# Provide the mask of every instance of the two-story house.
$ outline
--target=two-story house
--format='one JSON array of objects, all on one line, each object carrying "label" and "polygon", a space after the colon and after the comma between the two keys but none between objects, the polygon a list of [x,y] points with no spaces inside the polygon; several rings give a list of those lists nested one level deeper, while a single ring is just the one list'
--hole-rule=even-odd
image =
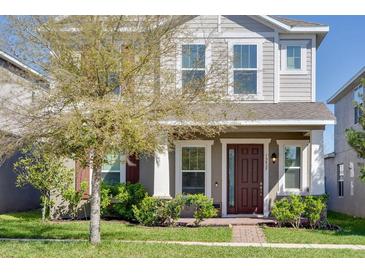
[{"label": "two-story house", "polygon": [[[316,102],[316,51],[329,30],[328,26],[319,24],[270,16],[255,16],[236,15],[232,16],[201,16],[189,17],[182,27],[194,30],[188,42],[177,43],[176,53],[170,62],[177,73],[177,85],[183,85],[192,74],[188,71],[196,70],[195,77],[203,77],[208,63],[215,63],[217,57],[226,59],[225,74],[221,75],[223,81],[228,81],[226,93],[236,107],[234,112],[229,112],[216,122],[229,127],[218,137],[213,139],[201,137],[188,140],[175,140],[175,149],[156,154],[155,158],[140,158],[135,165],[129,165],[122,154],[116,157],[109,164],[104,166],[102,172],[104,180],[119,182],[138,181],[145,185],[150,194],[159,197],[170,197],[182,193],[203,193],[212,198],[223,216],[234,214],[261,214],[268,216],[273,202],[276,198],[294,193],[304,195],[320,195],[325,193],[324,177],[323,132],[326,124],[335,124],[335,118],[323,103]],[[91,178],[91,170],[82,170],[76,167],[76,184]],[[190,58],[200,60],[201,67],[191,67]],[[219,104],[204,111],[217,113],[221,111]],[[174,119],[165,122],[175,125]],[[205,43],[208,34],[210,38],[209,43]]]},{"label": "two-story house", "polygon": [[365,208],[363,203],[365,196],[365,185],[359,177],[361,169],[365,161],[358,157],[356,152],[350,147],[346,139],[345,131],[349,128],[361,129],[359,119],[362,114],[360,109],[355,102],[359,104],[363,104],[363,98],[364,88],[360,80],[365,77],[365,67],[364,67],[338,90],[332,97],[328,99],[328,104],[334,104],[335,115],[337,120],[334,132],[334,152],[325,156],[326,190],[329,196],[329,209],[340,212],[356,216],[365,216]]}]

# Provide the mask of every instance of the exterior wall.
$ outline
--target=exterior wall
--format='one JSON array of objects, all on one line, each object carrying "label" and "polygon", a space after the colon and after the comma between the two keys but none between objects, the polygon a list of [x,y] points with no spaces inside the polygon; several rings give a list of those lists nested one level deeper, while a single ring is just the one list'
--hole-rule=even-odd
[{"label": "exterior wall", "polygon": [[280,101],[284,102],[297,101],[307,101],[307,102],[312,100],[312,40],[304,37],[297,39],[301,36],[295,36],[295,39],[289,35],[284,35],[286,36],[281,36],[281,41],[295,40],[303,40],[307,42],[306,52],[307,54],[306,58],[306,62],[307,74],[290,74],[280,73]]},{"label": "exterior wall", "polygon": [[[365,183],[359,179],[361,165],[365,163],[363,159],[358,158],[357,153],[348,145],[345,135],[345,129],[352,127],[356,129],[362,128],[358,124],[354,125],[354,117],[353,94],[352,90],[360,83],[356,81],[350,85],[338,101],[335,103],[334,110],[337,121],[334,132],[334,143],[335,155],[334,157],[325,159],[326,185],[326,191],[329,196],[329,209],[335,211],[351,215],[365,217],[365,208],[364,204],[365,192]],[[337,165],[344,163],[344,197],[338,197],[337,169]]]},{"label": "exterior wall", "polygon": [[19,154],[17,153],[12,157],[8,159],[5,163],[0,166],[0,213],[22,211],[40,208],[40,195],[38,191],[29,185],[22,187],[16,187],[16,175],[13,171],[13,164],[18,160]]},{"label": "exterior wall", "polygon": [[[227,83],[227,87],[232,85],[228,81],[228,60],[229,62],[228,46],[230,42],[239,40],[240,42],[246,40],[262,43],[262,97],[258,98],[249,98],[237,99],[243,102],[247,101],[252,102],[275,102],[275,86],[278,86],[278,100],[283,102],[298,101],[308,102],[313,101],[313,95],[315,94],[313,82],[312,63],[312,48],[315,48],[315,35],[310,36],[303,34],[290,35],[286,34],[280,34],[277,42],[291,40],[307,40],[306,57],[307,74],[281,74],[279,68],[280,64],[275,65],[275,49],[280,51],[280,47],[275,48],[275,31],[278,31],[248,16],[240,15],[234,15],[220,16],[220,23],[219,16],[214,15],[194,16],[181,26],[183,37],[179,37],[178,41],[188,43],[200,39],[207,39],[211,45],[212,67],[216,62],[223,68],[219,75],[223,83]],[[166,56],[161,57],[161,67],[171,71],[175,70],[177,74],[176,83],[182,77],[178,75],[180,70],[177,60],[179,57],[178,47]],[[280,53],[277,62],[281,62]],[[275,73],[280,74],[276,80]]]}]

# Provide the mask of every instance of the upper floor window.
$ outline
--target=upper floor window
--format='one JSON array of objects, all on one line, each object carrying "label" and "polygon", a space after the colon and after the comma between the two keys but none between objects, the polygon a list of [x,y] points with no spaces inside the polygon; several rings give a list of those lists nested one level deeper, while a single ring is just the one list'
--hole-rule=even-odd
[{"label": "upper floor window", "polygon": [[234,94],[257,94],[258,67],[257,64],[257,45],[233,45],[233,88]]},{"label": "upper floor window", "polygon": [[194,87],[203,85],[205,78],[205,54],[206,46],[202,44],[187,44],[182,46],[182,87],[185,88],[190,87],[194,88]]},{"label": "upper floor window", "polygon": [[308,73],[306,64],[307,50],[306,51],[308,41],[292,40],[294,41],[286,40],[281,42],[281,71],[284,73],[294,74],[299,73]]},{"label": "upper floor window", "polygon": [[301,47],[299,46],[287,46],[287,69],[290,70],[300,70],[301,68]]},{"label": "upper floor window", "polygon": [[364,100],[363,97],[363,87],[362,85],[358,85],[353,91],[354,110],[354,124],[355,124],[359,123],[361,116],[362,118],[363,113],[362,109]]}]

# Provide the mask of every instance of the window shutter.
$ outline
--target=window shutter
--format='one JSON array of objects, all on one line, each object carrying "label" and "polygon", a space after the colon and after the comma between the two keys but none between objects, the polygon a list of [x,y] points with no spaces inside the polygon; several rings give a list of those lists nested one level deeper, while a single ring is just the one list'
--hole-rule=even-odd
[{"label": "window shutter", "polygon": [[79,162],[75,162],[75,188],[78,192],[81,188],[81,184],[82,182],[86,182],[87,183],[87,187],[86,190],[83,195],[83,199],[87,199],[89,198],[90,180],[90,168],[88,167],[83,168],[80,164]]},{"label": "window shutter", "polygon": [[128,157],[128,160],[126,164],[126,182],[135,183],[139,182],[139,159],[134,155],[132,155]]}]

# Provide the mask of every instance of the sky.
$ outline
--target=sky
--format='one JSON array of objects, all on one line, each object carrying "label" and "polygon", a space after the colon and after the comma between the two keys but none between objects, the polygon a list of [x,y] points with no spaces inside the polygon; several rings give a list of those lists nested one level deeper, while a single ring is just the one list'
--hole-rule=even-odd
[{"label": "sky", "polygon": [[[317,52],[317,79],[316,83],[317,93],[317,101],[326,102],[329,97],[333,94],[365,65],[365,16],[322,16],[302,15],[298,16],[288,15],[284,15],[284,17],[314,22],[329,25],[330,31],[322,42]],[[334,126],[326,126],[324,137],[325,153],[329,153],[333,151],[334,143]],[[0,24],[4,23],[4,17],[0,16]],[[333,112],[333,105],[328,105],[329,109]]]},{"label": "sky", "polygon": [[[293,16],[287,15],[285,17],[330,25],[330,30],[317,51],[317,79],[316,83],[317,93],[317,101],[326,102],[333,94],[365,65],[365,16]],[[334,140],[333,131],[334,133],[334,126],[326,126],[324,137],[325,153],[333,152]],[[328,105],[329,109],[333,111],[333,105]]]}]

